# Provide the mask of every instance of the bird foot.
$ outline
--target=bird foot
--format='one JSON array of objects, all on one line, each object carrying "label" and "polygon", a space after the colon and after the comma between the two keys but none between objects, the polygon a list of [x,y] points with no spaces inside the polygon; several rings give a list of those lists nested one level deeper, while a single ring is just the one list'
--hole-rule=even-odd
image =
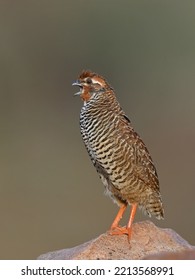
[{"label": "bird foot", "polygon": [[112,227],[109,232],[110,235],[123,235],[124,234],[128,235],[129,234],[127,228],[125,227],[118,226],[116,227]]},{"label": "bird foot", "polygon": [[133,229],[129,228],[117,226],[118,227],[111,227],[110,231],[109,232],[110,235],[122,235],[124,234],[128,236],[128,243],[130,243],[132,230]]}]

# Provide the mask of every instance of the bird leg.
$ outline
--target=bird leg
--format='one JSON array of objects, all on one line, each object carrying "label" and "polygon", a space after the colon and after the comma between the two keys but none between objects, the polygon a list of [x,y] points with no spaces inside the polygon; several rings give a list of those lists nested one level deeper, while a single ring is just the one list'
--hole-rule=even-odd
[{"label": "bird leg", "polygon": [[132,230],[132,226],[134,218],[136,213],[137,207],[137,203],[133,203],[132,205],[132,209],[130,215],[129,221],[128,222],[127,227],[120,227],[118,224],[122,217],[125,211],[127,206],[126,204],[120,207],[120,208],[117,215],[112,224],[110,230],[110,234],[114,235],[118,235],[127,234],[128,236],[128,242],[130,243],[131,236]]},{"label": "bird leg", "polygon": [[137,207],[137,203],[133,203],[132,206],[132,207],[129,220],[127,225],[128,239],[129,244],[130,242],[132,230],[132,226],[134,218],[136,213]]},{"label": "bird leg", "polygon": [[123,228],[119,226],[119,222],[123,216],[124,213],[127,207],[127,204],[125,204],[121,206],[111,226],[110,230],[110,234],[114,235],[127,234],[127,232],[126,228]]}]

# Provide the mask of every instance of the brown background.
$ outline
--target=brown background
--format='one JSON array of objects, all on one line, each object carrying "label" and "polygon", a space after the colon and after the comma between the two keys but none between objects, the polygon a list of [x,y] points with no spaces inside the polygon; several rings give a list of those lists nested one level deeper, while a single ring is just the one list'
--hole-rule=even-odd
[{"label": "brown background", "polygon": [[[195,193],[195,151],[194,147],[195,133],[195,1],[115,1],[111,0],[55,1],[11,1],[0,1],[0,127],[1,131],[0,144],[0,259],[32,259],[45,252],[78,245],[95,237],[108,229],[118,209],[103,193],[104,189],[88,157],[81,139],[79,128],[79,112],[82,104],[79,98],[73,97],[76,89],[70,86],[82,69],[91,69],[106,77],[115,90],[122,106],[149,148],[158,171],[165,209],[165,221],[151,220],[161,227],[171,227],[191,243],[195,243],[194,197]],[[136,217],[136,222],[148,218],[139,211]],[[127,222],[127,214],[123,222]]]}]

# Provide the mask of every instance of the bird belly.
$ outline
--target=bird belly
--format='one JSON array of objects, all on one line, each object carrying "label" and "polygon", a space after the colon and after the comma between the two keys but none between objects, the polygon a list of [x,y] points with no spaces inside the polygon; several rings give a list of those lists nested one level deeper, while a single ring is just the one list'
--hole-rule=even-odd
[{"label": "bird belly", "polygon": [[99,176],[105,188],[105,192],[104,192],[106,196],[110,197],[113,201],[115,203],[119,206],[124,205],[122,204],[126,204],[126,201],[122,199],[121,195],[120,197],[120,192],[116,189],[114,187],[107,178],[103,177],[105,176],[99,173]]}]

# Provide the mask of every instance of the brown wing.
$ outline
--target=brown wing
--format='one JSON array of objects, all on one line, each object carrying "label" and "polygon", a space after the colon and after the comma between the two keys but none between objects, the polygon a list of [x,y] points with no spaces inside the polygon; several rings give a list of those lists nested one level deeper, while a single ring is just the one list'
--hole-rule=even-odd
[{"label": "brown wing", "polygon": [[157,172],[152,159],[146,146],[138,134],[133,129],[130,121],[126,116],[122,115],[121,122],[122,127],[123,125],[123,130],[126,135],[126,132],[129,136],[130,144],[132,146],[134,162],[134,175],[146,185],[157,191],[159,191],[159,182]]}]

